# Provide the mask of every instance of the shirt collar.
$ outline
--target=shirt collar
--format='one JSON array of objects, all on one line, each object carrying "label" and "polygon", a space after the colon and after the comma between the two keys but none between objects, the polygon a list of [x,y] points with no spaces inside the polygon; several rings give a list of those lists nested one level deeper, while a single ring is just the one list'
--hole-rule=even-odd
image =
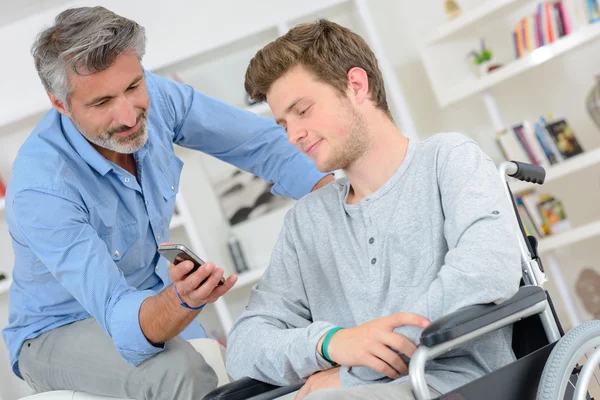
[{"label": "shirt collar", "polygon": [[63,131],[67,139],[78,154],[94,169],[103,176],[113,169],[111,163],[105,158],[91,145],[74,125],[71,119],[61,114],[61,123],[63,127]]}]

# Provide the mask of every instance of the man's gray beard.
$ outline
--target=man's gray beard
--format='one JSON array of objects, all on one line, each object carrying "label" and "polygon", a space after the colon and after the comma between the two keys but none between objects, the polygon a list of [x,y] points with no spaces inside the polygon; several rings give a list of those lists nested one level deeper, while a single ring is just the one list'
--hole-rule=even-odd
[{"label": "man's gray beard", "polygon": [[73,122],[76,127],[87,140],[96,145],[115,152],[123,154],[131,154],[141,149],[146,143],[148,138],[147,127],[147,121],[146,112],[141,116],[140,127],[137,132],[126,137],[118,137],[109,131],[98,135],[91,135],[87,132],[83,130],[75,118],[72,118]]}]

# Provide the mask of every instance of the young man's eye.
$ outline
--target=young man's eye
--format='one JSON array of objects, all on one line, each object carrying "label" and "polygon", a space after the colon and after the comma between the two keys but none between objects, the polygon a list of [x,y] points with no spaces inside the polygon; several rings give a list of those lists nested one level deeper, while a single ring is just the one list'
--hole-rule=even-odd
[{"label": "young man's eye", "polygon": [[140,86],[138,85],[134,85],[136,86],[132,86],[127,89],[129,91],[131,91],[136,89]]},{"label": "young man's eye", "polygon": [[301,116],[305,115],[305,114],[309,109],[311,107],[306,107],[308,108],[304,108],[304,109],[299,111],[298,115]]}]

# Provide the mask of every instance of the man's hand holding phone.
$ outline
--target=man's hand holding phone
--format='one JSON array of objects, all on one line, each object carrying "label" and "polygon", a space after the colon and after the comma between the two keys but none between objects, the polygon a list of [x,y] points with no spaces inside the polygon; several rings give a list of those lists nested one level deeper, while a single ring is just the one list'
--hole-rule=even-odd
[{"label": "man's hand holding phone", "polygon": [[[409,358],[413,356],[417,346],[404,336],[394,332],[396,328],[403,326],[414,326],[422,328],[426,327],[431,323],[425,318],[416,314],[406,313],[397,313],[388,316],[376,319],[352,328],[342,329],[334,333],[329,342],[327,352],[331,360],[340,365],[349,366],[365,366],[377,371],[391,378],[395,379],[408,374],[408,369],[406,364],[398,353],[402,354]],[[320,354],[324,336],[318,342],[317,348]]]},{"label": "man's hand holding phone", "polygon": [[214,302],[220,297],[229,291],[235,284],[238,278],[235,274],[223,280],[224,270],[216,266],[211,262],[202,263],[195,271],[191,272],[194,268],[194,262],[187,259],[176,264],[170,263],[169,268],[169,276],[182,299],[188,306],[196,308],[208,303]]}]

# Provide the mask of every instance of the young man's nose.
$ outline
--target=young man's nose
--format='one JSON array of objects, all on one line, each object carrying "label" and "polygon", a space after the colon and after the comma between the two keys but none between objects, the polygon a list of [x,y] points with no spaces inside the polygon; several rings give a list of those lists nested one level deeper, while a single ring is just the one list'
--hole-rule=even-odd
[{"label": "young man's nose", "polygon": [[307,132],[305,128],[301,126],[297,125],[292,125],[288,124],[288,140],[291,144],[296,145],[298,145],[302,140],[306,138],[307,134]]}]

